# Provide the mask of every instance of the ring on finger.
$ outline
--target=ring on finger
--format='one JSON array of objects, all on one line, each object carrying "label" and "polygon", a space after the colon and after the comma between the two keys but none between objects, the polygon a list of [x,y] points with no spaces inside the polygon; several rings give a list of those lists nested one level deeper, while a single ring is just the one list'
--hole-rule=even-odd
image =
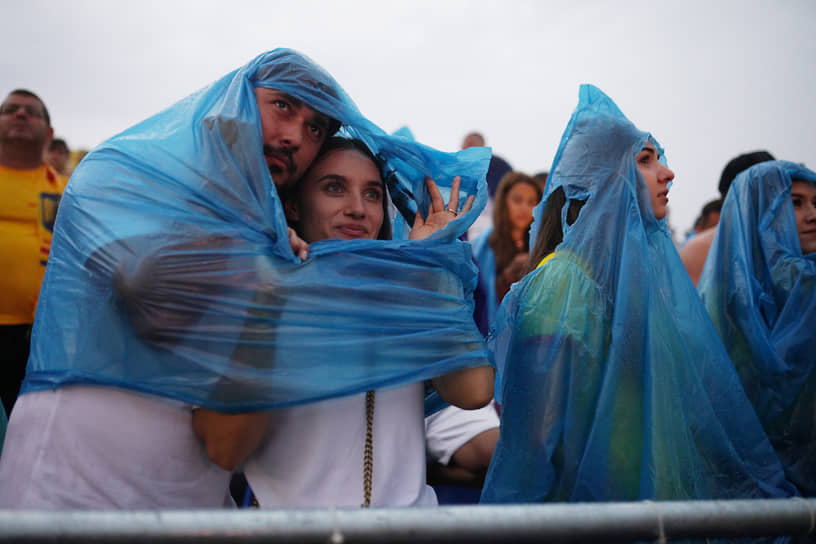
[{"label": "ring on finger", "polygon": [[458,216],[458,212],[454,209],[448,208],[447,207],[445,211],[446,211],[454,216]]}]

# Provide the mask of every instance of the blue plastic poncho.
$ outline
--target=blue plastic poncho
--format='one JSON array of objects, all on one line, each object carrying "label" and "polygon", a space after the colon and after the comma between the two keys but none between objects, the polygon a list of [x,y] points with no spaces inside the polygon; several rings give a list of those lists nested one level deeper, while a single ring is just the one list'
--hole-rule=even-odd
[{"label": "blue plastic poncho", "polygon": [[713,241],[699,284],[700,294],[742,380],[745,390],[784,466],[789,479],[796,484],[803,495],[816,496],[816,333],[816,254],[802,255],[791,199],[792,180],[816,182],[816,173],[792,162],[774,161],[759,164],[740,174],[731,186],[724,203],[717,233]]},{"label": "blue plastic poncho", "polygon": [[638,130],[599,89],[585,84],[554,159],[544,199],[534,210],[533,238],[537,235],[546,201],[557,187],[563,187],[568,199],[586,200],[575,223],[563,229],[563,240],[550,260],[515,284],[502,303],[488,344],[495,352],[501,403],[501,434],[485,483],[482,502],[593,501],[783,497],[795,493],[769,443],[671,241],[665,221],[654,218],[649,191],[634,161],[651,136]]},{"label": "blue plastic poncho", "polygon": [[[419,381],[459,368],[487,364],[488,354],[473,320],[470,298],[477,276],[468,244],[457,240],[484,207],[489,151],[476,149],[449,155],[386,133],[364,118],[332,77],[306,57],[283,48],[264,54],[200,91],[108,141],[88,155],[75,172],[62,199],[49,264],[41,292],[24,392],[77,384],[114,386],[160,395],[227,412],[274,408]],[[447,197],[453,176],[462,176],[460,206],[470,194],[477,195],[473,209],[424,241],[381,240],[327,241],[312,244],[309,260],[301,264],[290,249],[283,210],[262,153],[262,135],[254,89],[257,85],[283,91],[342,123],[345,133],[363,140],[383,161],[387,188],[396,208],[411,223],[417,209],[426,212],[429,200],[423,177],[432,176]]]},{"label": "blue plastic poncho", "polygon": [[493,231],[493,227],[489,227],[472,241],[473,256],[479,272],[478,281],[478,286],[484,296],[477,300],[477,314],[482,313],[485,324],[477,323],[485,336],[489,327],[494,321],[498,305],[496,294],[496,262],[495,253],[489,242],[489,238]]},{"label": "blue plastic poncho", "polygon": [[0,404],[0,455],[2,452],[2,448],[4,440],[6,430],[7,426],[7,416],[4,407]]}]

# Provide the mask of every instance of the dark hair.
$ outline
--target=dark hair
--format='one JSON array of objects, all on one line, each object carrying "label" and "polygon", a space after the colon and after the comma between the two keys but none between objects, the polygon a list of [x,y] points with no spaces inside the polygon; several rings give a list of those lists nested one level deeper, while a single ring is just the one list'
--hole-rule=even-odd
[{"label": "dark hair", "polygon": [[702,221],[705,221],[709,215],[716,212],[717,213],[721,212],[723,201],[722,199],[717,199],[709,202],[704,205],[701,211],[700,217]]},{"label": "dark hair", "polygon": [[[310,168],[317,164],[322,158],[331,152],[339,150],[350,151],[356,151],[370,160],[377,168],[382,179],[382,164],[365,144],[360,140],[335,136],[327,138],[312,162]],[[383,183],[383,221],[376,239],[387,240],[392,239],[391,223],[389,217],[388,194],[384,180]],[[303,184],[299,182],[281,192],[281,201],[299,200]],[[299,230],[296,225],[291,225],[295,230]],[[308,175],[308,169],[304,176]]]},{"label": "dark hair", "polygon": [[[543,258],[552,253],[563,240],[563,227],[561,217],[561,211],[567,201],[563,187],[559,186],[547,197],[541,217],[541,224],[530,256],[529,271],[535,269]],[[567,225],[572,225],[577,219],[586,200],[570,199],[567,214]]]},{"label": "dark hair", "polygon": [[721,197],[725,198],[727,192],[732,182],[738,174],[754,165],[762,162],[775,160],[775,157],[765,150],[760,150],[739,155],[730,160],[722,171],[718,187]]},{"label": "dark hair", "polygon": [[69,148],[65,140],[61,138],[54,138],[49,145],[48,148],[49,151],[53,151],[59,148],[65,151],[65,152],[69,152]]},{"label": "dark hair", "polygon": [[523,235],[523,247],[520,251],[512,241],[512,225],[507,207],[507,196],[513,187],[521,183],[526,183],[535,189],[539,201],[542,195],[542,189],[538,182],[530,176],[520,172],[510,171],[502,177],[497,188],[493,209],[493,231],[489,237],[488,242],[495,255],[496,271],[501,271],[509,264],[518,253],[529,251],[529,229]]},{"label": "dark hair", "polygon": [[17,95],[25,96],[36,99],[40,103],[43,110],[43,117],[46,123],[50,127],[51,125],[50,116],[46,106],[40,97],[34,93],[26,89],[15,89],[8,94],[8,96]]}]

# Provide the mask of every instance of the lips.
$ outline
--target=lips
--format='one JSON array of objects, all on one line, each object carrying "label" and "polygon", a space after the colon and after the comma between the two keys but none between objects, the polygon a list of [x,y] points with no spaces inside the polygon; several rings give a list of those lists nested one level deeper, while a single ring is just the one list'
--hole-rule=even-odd
[{"label": "lips", "polygon": [[272,152],[265,152],[264,154],[266,159],[267,165],[271,167],[275,166],[284,172],[288,172],[293,170],[293,165],[290,159],[286,156],[278,153]]},{"label": "lips", "polygon": [[357,224],[344,224],[336,227],[336,230],[340,233],[345,237],[352,238],[362,238],[367,237],[368,232],[367,228],[361,225]]}]

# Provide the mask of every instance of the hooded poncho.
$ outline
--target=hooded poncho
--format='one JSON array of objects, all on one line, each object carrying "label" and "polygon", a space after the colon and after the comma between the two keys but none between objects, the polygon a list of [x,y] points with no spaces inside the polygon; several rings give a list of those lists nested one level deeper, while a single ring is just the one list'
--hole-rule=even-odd
[{"label": "hooded poncho", "polygon": [[745,390],[785,468],[788,478],[795,483],[803,495],[816,496],[816,340],[816,253],[802,255],[791,199],[792,180],[816,182],[816,173],[792,162],[774,161],[759,164],[741,173],[730,187],[722,209],[721,219],[699,283],[699,292],[742,380]]},{"label": "hooded poncho", "polygon": [[[574,224],[566,226],[567,205],[562,209],[563,239],[550,260],[515,284],[502,303],[488,344],[495,352],[502,432],[483,489],[482,502],[597,501],[785,497],[794,492],[743,391],[737,375],[683,267],[663,220],[655,219],[648,188],[637,168],[635,157],[652,137],[633,126],[609,98],[596,88],[585,84],[554,159],[545,196],[562,186],[568,199],[587,200]],[[536,238],[546,199],[535,208],[531,239]]]},{"label": "hooded poncho", "polygon": [[[489,149],[474,149],[450,155],[384,132],[366,119],[330,75],[302,54],[281,48],[262,55],[195,94],[105,142],[86,157],[74,174],[63,198],[36,319],[24,392],[77,384],[113,386],[149,393],[227,412],[275,408],[424,380],[456,369],[488,364],[488,353],[472,318],[471,294],[477,278],[468,243],[457,241],[485,204]],[[407,241],[404,228],[395,229],[395,240],[326,241],[312,244],[309,260],[301,262],[291,253],[283,209],[262,153],[262,133],[254,89],[257,85],[285,92],[341,123],[345,134],[362,139],[382,162],[386,184],[400,220],[411,222],[417,209],[425,213],[430,202],[423,177],[430,176],[439,184],[447,203],[452,177],[461,176],[460,204],[471,194],[477,197],[472,210],[426,240]]]}]

